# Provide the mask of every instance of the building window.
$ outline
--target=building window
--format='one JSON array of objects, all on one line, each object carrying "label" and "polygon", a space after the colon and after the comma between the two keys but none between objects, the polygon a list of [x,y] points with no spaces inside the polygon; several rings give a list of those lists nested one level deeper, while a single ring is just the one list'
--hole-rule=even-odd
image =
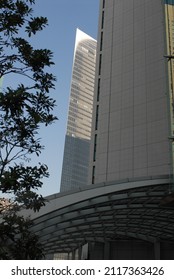
[{"label": "building window", "polygon": [[103,32],[101,32],[100,46],[100,51],[102,51],[103,45]]},{"label": "building window", "polygon": [[102,54],[100,54],[99,59],[99,75],[101,75],[101,70],[102,58]]},{"label": "building window", "polygon": [[102,13],[102,20],[101,25],[101,29],[103,29],[104,25],[104,10]]},{"label": "building window", "polygon": [[99,105],[97,105],[96,110],[96,117],[95,126],[95,130],[99,129],[98,128],[98,119],[99,109]]},{"label": "building window", "polygon": [[99,77],[98,82],[97,95],[97,101],[99,101],[100,95],[100,81],[101,81]]},{"label": "building window", "polygon": [[105,7],[105,0],[103,0],[103,10]]},{"label": "building window", "polygon": [[96,157],[97,143],[97,134],[95,134],[94,143],[94,148],[93,157],[93,161],[96,161]]},{"label": "building window", "polygon": [[96,183],[95,182],[95,166],[93,166],[92,173],[92,184]]}]

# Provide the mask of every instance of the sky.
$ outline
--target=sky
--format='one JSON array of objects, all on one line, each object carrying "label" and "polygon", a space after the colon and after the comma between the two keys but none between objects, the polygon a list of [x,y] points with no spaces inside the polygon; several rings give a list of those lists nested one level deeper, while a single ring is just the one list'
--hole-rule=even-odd
[{"label": "sky", "polygon": [[33,42],[34,47],[50,49],[54,54],[54,59],[55,65],[51,70],[57,78],[55,86],[55,90],[50,93],[55,100],[57,105],[54,113],[58,118],[59,120],[49,127],[42,128],[39,136],[42,138],[41,143],[46,146],[38,160],[40,162],[48,165],[50,176],[48,179],[44,179],[43,183],[43,187],[40,193],[44,196],[59,192],[60,185],[64,146],[68,112],[70,89],[72,69],[75,38],[76,28],[78,28],[92,37],[97,39],[99,5],[99,0],[36,0],[36,3],[33,7],[35,15],[47,17],[49,25],[42,31],[36,35]]}]

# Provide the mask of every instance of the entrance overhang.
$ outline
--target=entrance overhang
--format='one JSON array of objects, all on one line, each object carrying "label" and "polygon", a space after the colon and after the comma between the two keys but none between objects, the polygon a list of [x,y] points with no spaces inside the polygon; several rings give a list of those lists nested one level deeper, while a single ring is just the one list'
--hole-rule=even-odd
[{"label": "entrance overhang", "polygon": [[[72,192],[57,194],[47,197],[47,204],[37,213],[30,212],[34,224],[31,230],[40,236],[40,240],[44,246],[45,252],[49,253],[70,252],[89,242],[103,242],[112,241],[120,239],[137,239],[152,242],[168,241],[174,242],[174,207],[166,203],[166,198],[170,196],[170,180],[166,176],[152,177],[139,180],[126,180],[118,182],[112,182],[109,184],[103,184],[95,185],[80,189]],[[29,214],[26,210],[25,214]]]}]

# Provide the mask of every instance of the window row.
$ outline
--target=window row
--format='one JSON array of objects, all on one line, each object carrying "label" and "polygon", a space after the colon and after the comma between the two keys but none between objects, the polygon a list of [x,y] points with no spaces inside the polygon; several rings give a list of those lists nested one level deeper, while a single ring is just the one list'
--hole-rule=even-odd
[{"label": "window row", "polygon": [[[95,133],[94,140],[93,157],[92,177],[92,184],[96,183],[95,182],[95,168],[96,168],[94,164],[96,160],[97,144],[97,133]],[[100,94],[101,76],[102,58],[102,53],[100,53],[99,56],[99,61],[98,76],[97,94],[97,103],[98,103],[100,98]],[[103,34],[104,22],[105,10],[104,12],[105,6],[105,0],[103,0],[102,5],[102,11],[101,26],[100,43],[100,52],[102,52],[103,48]],[[99,111],[99,104],[97,104],[96,107],[95,124],[95,131],[99,130],[98,129],[98,125]]]}]

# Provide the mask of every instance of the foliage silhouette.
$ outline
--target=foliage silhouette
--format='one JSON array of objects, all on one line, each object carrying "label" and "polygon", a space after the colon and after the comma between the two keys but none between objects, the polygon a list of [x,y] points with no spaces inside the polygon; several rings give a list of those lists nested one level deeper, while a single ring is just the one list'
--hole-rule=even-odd
[{"label": "foliage silhouette", "polygon": [[36,154],[38,157],[44,147],[41,144],[41,139],[38,137],[40,125],[49,126],[58,118],[51,113],[56,105],[54,100],[49,95],[50,90],[54,88],[55,76],[47,70],[53,65],[53,53],[47,49],[34,49],[30,42],[33,35],[42,30],[47,26],[47,17],[33,17],[33,6],[36,0],[0,0],[0,78],[9,78],[15,75],[17,81],[26,81],[18,83],[16,87],[9,86],[0,90],[0,189],[2,198],[6,194],[10,195],[10,199],[0,199],[0,259],[39,259],[43,257],[42,247],[37,236],[30,231],[31,221],[27,218],[20,216],[20,210],[23,207],[37,211],[45,204],[44,198],[36,192],[42,187],[42,178],[49,176],[48,169],[46,165],[40,163],[38,166],[29,166],[30,156]]}]

